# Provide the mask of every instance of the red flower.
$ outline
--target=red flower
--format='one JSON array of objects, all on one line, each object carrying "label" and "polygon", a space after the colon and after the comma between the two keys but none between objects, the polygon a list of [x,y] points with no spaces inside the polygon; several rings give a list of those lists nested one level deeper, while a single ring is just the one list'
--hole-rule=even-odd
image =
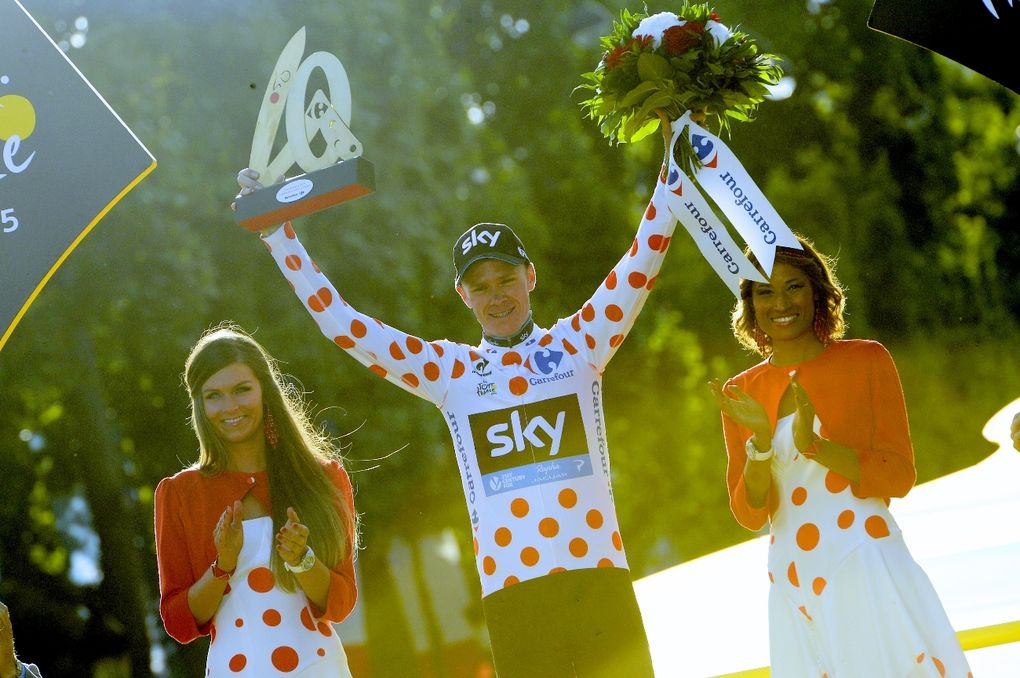
[{"label": "red flower", "polygon": [[710,19],[717,22],[721,21],[720,15],[715,11],[712,11],[710,15]]},{"label": "red flower", "polygon": [[636,38],[632,38],[629,43],[630,46],[637,45],[637,47],[642,49],[653,43],[653,37],[650,35],[643,35]]},{"label": "red flower", "polygon": [[703,25],[697,23],[689,22],[681,26],[674,26],[668,29],[664,32],[662,41],[668,53],[675,55],[681,54],[697,44],[705,30]]},{"label": "red flower", "polygon": [[609,53],[605,55],[604,62],[606,70],[611,70],[617,67],[621,58],[629,49],[625,46],[618,46]]}]

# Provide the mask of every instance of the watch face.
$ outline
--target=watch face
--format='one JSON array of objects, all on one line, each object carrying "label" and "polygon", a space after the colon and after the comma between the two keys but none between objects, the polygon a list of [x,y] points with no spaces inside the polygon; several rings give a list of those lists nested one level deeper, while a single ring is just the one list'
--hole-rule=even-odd
[{"label": "watch face", "polygon": [[315,562],[315,555],[310,546],[307,546],[305,553],[296,565],[291,565],[285,562],[285,567],[290,571],[296,573],[302,573],[312,568]]}]

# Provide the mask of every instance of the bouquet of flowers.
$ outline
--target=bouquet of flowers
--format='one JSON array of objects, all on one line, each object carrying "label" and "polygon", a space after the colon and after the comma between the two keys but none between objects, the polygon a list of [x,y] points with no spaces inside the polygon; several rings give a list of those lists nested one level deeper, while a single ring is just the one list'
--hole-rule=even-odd
[{"label": "bouquet of flowers", "polygon": [[[581,75],[584,81],[577,89],[591,91],[591,97],[581,102],[587,116],[598,122],[603,135],[613,143],[635,142],[655,131],[663,117],[673,121],[689,110],[692,120],[703,124],[708,118],[714,118],[720,131],[729,131],[729,118],[750,122],[768,91],[766,86],[777,84],[783,73],[776,56],[762,52],[747,34],[725,26],[709,4],[685,1],[676,13],[636,14],[624,9],[610,36],[601,38],[604,54],[595,71]],[[676,151],[681,168],[689,172],[701,165],[685,136],[681,136]]]}]

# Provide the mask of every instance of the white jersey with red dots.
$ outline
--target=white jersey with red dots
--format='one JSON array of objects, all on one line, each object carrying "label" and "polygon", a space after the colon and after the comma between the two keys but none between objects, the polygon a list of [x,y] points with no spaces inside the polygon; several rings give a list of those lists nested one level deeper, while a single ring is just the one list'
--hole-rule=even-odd
[{"label": "white jersey with red dots", "polygon": [[[769,558],[769,626],[772,675],[780,678],[863,676],[968,677],[970,668],[930,580],[912,558],[885,501],[879,497],[859,498],[852,493],[848,479],[799,454],[793,444],[792,414],[778,420],[773,440],[775,456],[772,466],[773,486],[780,503],[772,518]],[[816,417],[816,432],[822,427]]]},{"label": "white jersey with red dots", "polygon": [[324,335],[378,375],[439,407],[449,427],[474,535],[476,562],[484,596],[516,583],[559,571],[603,567],[628,568],[611,491],[601,374],[631,328],[655,281],[676,224],[666,205],[666,179],[661,175],[631,247],[580,311],[547,329],[537,327],[522,341],[507,349],[484,341],[476,347],[444,340],[428,342],[400,331],[358,312],[345,302],[307,254],[289,223],[265,239],[272,255]]},{"label": "white jersey with red dots", "polygon": [[316,620],[309,608],[307,597],[300,589],[289,593],[278,586],[269,565],[274,536],[271,516],[243,521],[244,540],[236,568],[211,625],[206,674],[207,678],[226,677],[244,677],[299,676],[303,678],[352,678],[345,653],[339,638],[330,624]]}]

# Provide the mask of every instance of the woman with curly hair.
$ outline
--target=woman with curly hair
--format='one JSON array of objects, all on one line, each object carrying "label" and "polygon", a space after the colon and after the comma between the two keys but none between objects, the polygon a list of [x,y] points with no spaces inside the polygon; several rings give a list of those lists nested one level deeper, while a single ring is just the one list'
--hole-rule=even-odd
[{"label": "woman with curly hair", "polygon": [[352,612],[357,596],[353,559],[356,543],[356,521],[351,483],[332,440],[312,426],[296,388],[284,382],[272,358],[251,337],[235,326],[222,326],[204,334],[186,361],[184,379],[191,401],[191,422],[199,441],[198,463],[160,482],[155,493],[155,527],[161,598],[160,611],[167,633],[183,644],[210,635],[206,676],[237,675],[268,676],[283,674],[311,677],[347,678],[351,675],[343,647],[332,626]]},{"label": "woman with curly hair", "polygon": [[722,412],[728,459],[727,478],[731,509],[740,525],[755,531],[770,523],[769,575],[769,626],[772,675],[778,678],[812,676],[845,677],[968,676],[967,662],[934,589],[909,552],[888,507],[891,497],[905,496],[917,478],[901,383],[891,356],[880,343],[868,340],[844,340],[844,293],[833,273],[833,262],[800,237],[801,249],[778,248],[769,283],[742,281],[732,325],[737,339],[765,359],[722,385],[716,380],[710,386]]}]

